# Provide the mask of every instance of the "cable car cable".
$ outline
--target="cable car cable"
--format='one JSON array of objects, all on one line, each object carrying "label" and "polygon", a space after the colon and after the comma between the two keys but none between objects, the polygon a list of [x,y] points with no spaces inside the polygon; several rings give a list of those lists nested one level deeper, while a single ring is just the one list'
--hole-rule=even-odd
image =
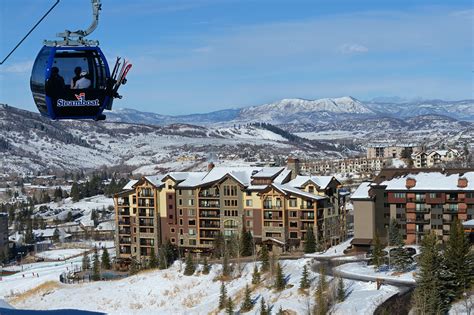
[{"label": "cable car cable", "polygon": [[1,66],[14,52],[22,43],[33,31],[49,14],[56,6],[60,1],[61,0],[56,0],[56,1],[53,5],[41,18],[30,30],[17,44],[10,52],[0,63]]}]

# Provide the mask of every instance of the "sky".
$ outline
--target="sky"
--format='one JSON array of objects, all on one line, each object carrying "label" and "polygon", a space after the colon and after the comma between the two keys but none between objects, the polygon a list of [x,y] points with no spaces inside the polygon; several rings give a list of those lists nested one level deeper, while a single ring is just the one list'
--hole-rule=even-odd
[{"label": "sky", "polygon": [[[127,57],[133,65],[128,77],[128,83],[120,89],[124,99],[114,101],[114,106],[172,115],[197,113],[269,103],[284,98],[315,99],[329,97],[352,96],[361,100],[371,100],[374,96],[455,100],[474,99],[474,9],[472,1],[356,0],[155,0],[103,0],[98,29],[87,38],[98,40],[112,67],[116,56]],[[85,29],[91,22],[90,0],[63,0],[6,62],[0,66],[0,103],[36,111],[29,88],[31,67],[44,39],[55,39],[55,34],[64,30]],[[54,0],[0,0],[0,60],[4,57],[54,2]]]}]

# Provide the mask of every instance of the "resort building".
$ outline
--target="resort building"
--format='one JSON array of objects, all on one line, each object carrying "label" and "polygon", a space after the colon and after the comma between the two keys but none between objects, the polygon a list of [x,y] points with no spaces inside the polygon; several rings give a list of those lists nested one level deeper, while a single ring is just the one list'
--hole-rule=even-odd
[{"label": "resort building", "polygon": [[396,218],[404,239],[407,244],[419,243],[424,234],[434,231],[438,236],[440,242],[446,241],[450,233],[450,225],[456,216],[462,223],[474,219],[474,169],[452,169],[448,170],[434,169],[384,169],[373,182],[365,182],[361,184],[351,197],[354,205],[354,237],[352,244],[358,247],[367,247],[371,245],[376,234],[383,240],[386,240],[388,227],[391,219]]},{"label": "resort building", "polygon": [[211,163],[207,172],[173,172],[163,175],[147,176],[131,181],[124,187],[124,191],[115,195],[117,257],[124,259],[132,258],[141,261],[148,259],[153,247],[156,254],[160,246],[168,241],[187,251],[198,252],[208,252],[212,250],[214,238],[220,233],[226,237],[241,233],[244,229],[251,232],[256,244],[266,243],[270,247],[277,246],[282,250],[289,250],[302,247],[307,229],[313,229],[318,242],[323,246],[330,246],[338,243],[346,238],[346,220],[345,199],[347,195],[342,189],[341,183],[331,176],[300,176],[295,173],[293,160],[293,167],[214,167]]}]

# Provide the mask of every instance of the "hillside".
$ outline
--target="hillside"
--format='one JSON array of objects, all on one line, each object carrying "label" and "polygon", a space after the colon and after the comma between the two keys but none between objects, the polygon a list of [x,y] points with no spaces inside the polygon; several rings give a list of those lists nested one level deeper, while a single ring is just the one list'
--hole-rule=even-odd
[{"label": "hillside", "polygon": [[305,140],[296,141],[292,138],[282,136],[283,132],[272,131],[257,125],[232,125],[225,127],[206,127],[180,123],[163,126],[144,125],[108,122],[70,121],[51,121],[42,117],[38,114],[22,110],[9,106],[0,106],[0,124],[2,131],[0,135],[0,173],[24,173],[59,169],[64,170],[92,169],[104,166],[122,166],[145,173],[199,167],[205,167],[205,163],[211,154],[221,160],[231,159],[251,162],[284,158],[293,152],[316,156],[339,156],[342,149],[332,144]]}]

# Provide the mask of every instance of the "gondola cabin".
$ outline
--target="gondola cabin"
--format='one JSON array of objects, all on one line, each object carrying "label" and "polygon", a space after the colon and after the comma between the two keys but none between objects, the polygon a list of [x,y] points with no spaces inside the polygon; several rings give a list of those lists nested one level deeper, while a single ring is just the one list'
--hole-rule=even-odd
[{"label": "gondola cabin", "polygon": [[[37,57],[33,66],[30,83],[34,101],[40,113],[52,119],[88,119],[101,120],[106,118],[102,113],[104,109],[111,109],[113,99],[111,95],[110,78],[110,70],[106,59],[99,47],[93,46],[43,46]],[[80,79],[81,84],[77,83]]]}]

